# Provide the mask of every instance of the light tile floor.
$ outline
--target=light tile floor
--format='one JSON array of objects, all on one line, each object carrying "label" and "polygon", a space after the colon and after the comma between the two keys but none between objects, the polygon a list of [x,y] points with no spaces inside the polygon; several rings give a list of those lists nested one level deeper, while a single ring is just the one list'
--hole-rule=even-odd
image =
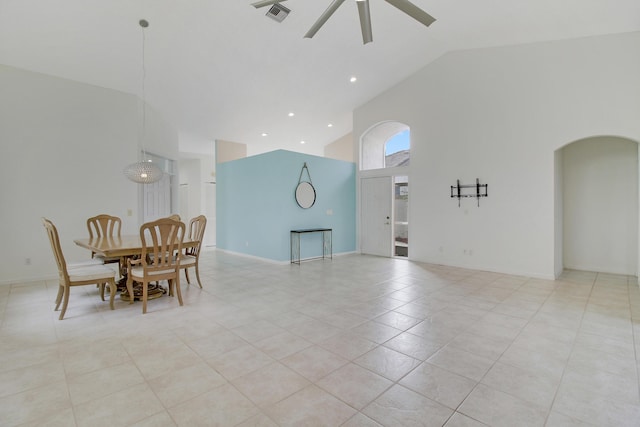
[{"label": "light tile floor", "polygon": [[73,288],[66,319],[60,322],[52,309],[58,282],[21,283],[0,287],[0,425],[5,426],[395,426],[639,426],[640,292],[635,277],[572,271],[553,281],[415,263],[403,260],[351,255],[293,265],[273,264],[210,250],[201,255],[203,289],[183,283],[184,307],[168,296],[149,302],[149,313],[142,316],[140,303],[130,305],[118,299],[115,311],[99,299],[96,287]]}]

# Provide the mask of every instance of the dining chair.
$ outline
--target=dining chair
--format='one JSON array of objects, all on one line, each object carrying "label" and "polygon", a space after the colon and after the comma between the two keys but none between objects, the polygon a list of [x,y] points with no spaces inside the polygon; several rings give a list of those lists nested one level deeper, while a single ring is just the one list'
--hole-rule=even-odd
[{"label": "dining chair", "polygon": [[193,247],[185,248],[180,264],[180,268],[184,269],[187,282],[190,285],[190,280],[188,270],[190,267],[194,267],[198,284],[201,289],[202,286],[199,274],[199,257],[206,225],[207,221],[206,217],[203,214],[190,220],[188,230],[189,239],[198,242]]},{"label": "dining chair", "polygon": [[87,265],[82,263],[76,264],[67,264],[61,248],[59,236],[57,229],[51,221],[45,218],[41,218],[47,233],[58,269],[59,277],[59,287],[56,302],[55,310],[58,310],[62,301],[62,308],[60,313],[59,320],[63,320],[68,304],[70,292],[70,288],[74,286],[91,285],[98,284],[102,300],[104,301],[104,286],[108,284],[110,292],[110,309],[114,310],[114,300],[116,292],[115,277],[115,271],[108,267],[100,264],[92,265]]},{"label": "dining chair", "polygon": [[[167,218],[172,219],[177,221],[181,221],[181,218],[179,214],[172,214],[165,218]],[[153,254],[147,255],[152,258],[153,256]],[[159,282],[156,282],[156,286],[158,283]]]},{"label": "dining chair", "polygon": [[183,304],[179,280],[180,258],[185,231],[185,223],[168,218],[162,218],[157,220],[143,224],[140,228],[140,237],[142,245],[142,251],[139,259],[128,259],[127,289],[133,289],[133,281],[141,283],[142,291],[143,314],[147,312],[148,290],[149,282],[158,282],[162,280],[168,280],[169,294],[173,295],[173,290],[175,286],[180,306]]},{"label": "dining chair", "polygon": [[[96,216],[88,218],[86,222],[90,239],[97,238],[106,238],[121,237],[121,219],[118,217],[105,214],[101,214]],[[98,256],[92,251],[92,258],[97,258],[104,263],[121,263],[121,257],[106,257]]]}]

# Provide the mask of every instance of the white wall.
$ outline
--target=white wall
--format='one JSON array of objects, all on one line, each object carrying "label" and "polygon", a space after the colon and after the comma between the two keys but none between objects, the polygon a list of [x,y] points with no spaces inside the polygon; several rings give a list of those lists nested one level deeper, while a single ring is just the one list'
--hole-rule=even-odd
[{"label": "white wall", "polygon": [[554,273],[555,277],[559,277],[562,273],[564,269],[564,170],[563,166],[564,162],[564,151],[561,148],[554,153],[555,158],[554,163],[555,167],[554,171],[555,185],[554,190],[555,194],[554,201],[554,234],[555,240]]},{"label": "white wall", "polygon": [[632,275],[637,274],[638,242],[638,146],[636,142],[618,138],[598,137],[575,142],[563,148],[564,206],[564,268]]},{"label": "white wall", "polygon": [[[0,192],[2,199],[0,210],[0,233],[3,243],[0,253],[1,284],[58,276],[52,253],[41,220],[43,216],[52,220],[58,227],[66,259],[87,259],[90,253],[73,245],[73,239],[87,236],[86,218],[101,213],[116,215],[123,219],[123,233],[137,233],[139,207],[138,186],[124,178],[122,171],[126,165],[139,159],[138,135],[140,131],[139,102],[136,97],[118,92],[0,65]],[[177,158],[177,133],[150,110],[147,125],[150,135],[160,136],[146,143],[147,150],[172,158]],[[25,265],[26,258],[30,258],[32,265]]]},{"label": "white wall", "polygon": [[[640,33],[624,34],[449,53],[405,81],[354,111],[354,138],[358,138],[374,124],[388,120],[396,120],[408,124],[412,135],[410,230],[411,258],[415,260],[511,273],[551,278],[555,276],[556,253],[554,191],[554,151],[572,141],[595,135],[616,135],[640,141],[640,54]],[[474,183],[476,178],[488,185],[488,197],[480,200],[480,207],[471,199],[463,199],[460,207],[449,195],[449,188],[459,178],[463,184]]]}]

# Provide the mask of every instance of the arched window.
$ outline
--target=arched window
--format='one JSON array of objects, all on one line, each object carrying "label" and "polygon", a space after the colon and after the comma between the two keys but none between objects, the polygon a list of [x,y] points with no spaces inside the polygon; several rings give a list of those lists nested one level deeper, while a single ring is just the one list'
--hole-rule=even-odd
[{"label": "arched window", "polygon": [[385,144],[384,148],[385,152],[385,161],[384,168],[403,166],[408,166],[410,161],[410,152],[409,129],[407,129],[390,138]]},{"label": "arched window", "polygon": [[392,167],[409,166],[410,150],[410,131],[408,126],[399,122],[385,122],[377,125],[372,128],[362,137],[360,170],[382,169]]}]

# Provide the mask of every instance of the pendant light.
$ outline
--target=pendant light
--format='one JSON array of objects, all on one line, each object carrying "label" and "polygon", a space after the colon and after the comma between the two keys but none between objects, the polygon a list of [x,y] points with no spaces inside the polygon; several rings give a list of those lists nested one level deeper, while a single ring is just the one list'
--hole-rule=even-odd
[{"label": "pendant light", "polygon": [[143,129],[142,136],[142,161],[131,164],[124,168],[124,175],[130,180],[137,183],[146,184],[157,182],[163,177],[164,173],[159,167],[147,159],[147,154],[145,150],[146,128],[146,107],[145,84],[145,76],[146,72],[145,65],[145,37],[144,30],[149,24],[147,20],[142,19],[138,22],[142,30],[142,105],[142,125]]}]

